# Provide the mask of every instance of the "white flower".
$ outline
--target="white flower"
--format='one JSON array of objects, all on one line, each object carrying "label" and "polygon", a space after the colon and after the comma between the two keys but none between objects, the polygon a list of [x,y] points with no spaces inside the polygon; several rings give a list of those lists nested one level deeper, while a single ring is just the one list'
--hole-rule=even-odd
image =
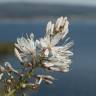
[{"label": "white flower", "polygon": [[[54,24],[54,28],[51,21],[49,22],[48,22],[46,30],[46,34],[45,37],[40,39],[41,40],[36,40],[36,43],[37,47],[42,49],[43,50],[44,50],[45,57],[47,57],[45,61],[43,63],[44,67],[48,68],[55,71],[60,71],[65,72],[69,71],[69,66],[71,63],[70,55],[71,57],[73,54],[74,53],[70,51],[70,49],[73,45],[73,42],[72,41],[67,43],[63,45],[60,45],[58,44],[62,38],[66,38],[65,37],[68,33],[68,25],[69,23],[66,16],[65,18],[63,17],[61,17],[57,19],[56,24]],[[65,41],[67,41],[66,39]]]},{"label": "white flower", "polygon": [[58,18],[55,25],[55,29],[57,32],[62,34],[62,38],[64,38],[67,34],[69,30],[68,27],[69,23],[67,19],[67,17],[62,17]]},{"label": "white flower", "polygon": [[47,35],[51,36],[55,36],[53,35],[60,33],[58,34],[62,34],[62,39],[66,36],[69,30],[68,27],[69,23],[67,19],[67,17],[64,17],[63,16],[59,17],[56,21],[56,23],[51,23],[53,22],[49,21],[46,28],[46,35],[49,36]]},{"label": "white flower", "polygon": [[34,39],[34,36],[32,32],[29,37],[27,35],[27,38],[21,37],[22,38],[17,38],[17,43],[15,43],[16,48],[14,50],[17,57],[22,63],[34,63],[36,52],[36,47]]},{"label": "white flower", "polygon": [[49,21],[46,28],[46,32],[45,37],[40,39],[41,40],[36,40],[36,44],[38,48],[45,49],[50,49],[58,44],[61,39],[65,37],[68,33],[68,24],[69,24],[66,16],[65,18],[63,17],[61,17],[57,19],[56,24],[52,24],[52,23],[53,22]]},{"label": "white flower", "polygon": [[68,43],[64,46],[58,46],[52,47],[51,53],[52,51],[52,56],[49,56],[43,63],[45,67],[50,69],[51,70],[56,71],[60,71],[65,72],[69,71],[69,66],[72,62],[70,58],[71,55],[72,57],[73,53],[69,50],[72,45],[73,47],[73,42],[70,42]]}]

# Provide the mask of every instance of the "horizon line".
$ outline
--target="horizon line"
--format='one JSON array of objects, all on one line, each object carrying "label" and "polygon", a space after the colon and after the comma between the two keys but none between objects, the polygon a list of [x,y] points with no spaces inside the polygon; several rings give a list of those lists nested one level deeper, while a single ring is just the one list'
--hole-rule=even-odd
[{"label": "horizon line", "polygon": [[59,5],[67,5],[80,6],[85,6],[92,7],[96,7],[96,4],[93,5],[93,4],[86,3],[88,4],[84,3],[72,3],[64,2],[66,3],[62,2],[54,2],[56,3],[52,2],[41,2],[29,1],[0,1],[0,4],[2,4],[6,3],[4,4],[9,3],[27,3],[40,4],[46,4]]}]

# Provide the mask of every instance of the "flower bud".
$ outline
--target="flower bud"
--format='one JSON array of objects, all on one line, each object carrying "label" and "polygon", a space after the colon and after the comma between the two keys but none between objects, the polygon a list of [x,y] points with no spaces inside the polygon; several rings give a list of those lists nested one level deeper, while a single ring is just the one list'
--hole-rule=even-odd
[{"label": "flower bud", "polygon": [[1,73],[0,76],[0,80],[1,80],[3,75],[5,74],[3,73]]},{"label": "flower bud", "polygon": [[22,88],[26,88],[26,84],[22,84]]},{"label": "flower bud", "polygon": [[5,70],[5,68],[4,67],[0,65],[0,73],[4,72]]},{"label": "flower bud", "polygon": [[7,82],[7,84],[11,84],[13,82],[9,79],[5,82]]}]

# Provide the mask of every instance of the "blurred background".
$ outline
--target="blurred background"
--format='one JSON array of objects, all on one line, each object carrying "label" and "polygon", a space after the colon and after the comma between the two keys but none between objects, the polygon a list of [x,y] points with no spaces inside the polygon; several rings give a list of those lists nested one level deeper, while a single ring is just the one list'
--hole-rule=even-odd
[{"label": "blurred background", "polygon": [[73,58],[73,62],[71,66],[72,70],[68,73],[63,74],[61,73],[57,73],[53,74],[58,80],[55,81],[53,85],[49,86],[45,86],[43,83],[38,93],[36,93],[30,92],[29,94],[33,96],[96,96],[96,0],[0,0],[0,64],[2,64],[3,65],[5,61],[10,61],[14,66],[14,67],[18,66],[19,62],[13,53],[14,42],[16,42],[17,37],[21,37],[22,35],[26,35],[26,33],[30,34],[30,32],[34,32],[35,36],[38,38],[44,34],[46,27],[46,25],[49,20],[53,20],[53,22],[57,18],[61,16],[67,16],[69,20],[70,24],[69,28],[70,30],[70,35],[72,39],[75,43],[75,45],[73,49],[74,54]]}]

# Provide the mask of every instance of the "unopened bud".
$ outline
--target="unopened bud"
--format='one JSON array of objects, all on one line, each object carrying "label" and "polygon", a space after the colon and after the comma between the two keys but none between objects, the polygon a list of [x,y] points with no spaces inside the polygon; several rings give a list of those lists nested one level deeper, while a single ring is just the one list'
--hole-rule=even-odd
[{"label": "unopened bud", "polygon": [[26,88],[26,84],[22,84],[22,88]]},{"label": "unopened bud", "polygon": [[9,79],[5,82],[7,82],[7,84],[11,84],[13,82]]},{"label": "unopened bud", "polygon": [[4,67],[0,65],[0,73],[4,72],[5,70],[5,68]]}]

